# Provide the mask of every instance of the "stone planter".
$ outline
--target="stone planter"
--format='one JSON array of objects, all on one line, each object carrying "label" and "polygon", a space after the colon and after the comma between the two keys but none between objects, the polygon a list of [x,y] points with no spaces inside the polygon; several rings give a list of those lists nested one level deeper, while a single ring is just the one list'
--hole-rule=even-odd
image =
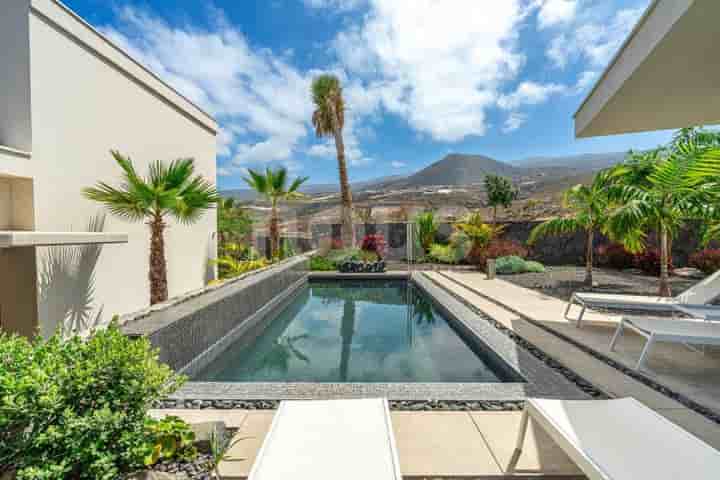
[{"label": "stone planter", "polygon": [[340,263],[338,267],[339,272],[344,273],[384,273],[386,270],[386,265],[384,260],[380,260],[375,262],[347,261]]}]

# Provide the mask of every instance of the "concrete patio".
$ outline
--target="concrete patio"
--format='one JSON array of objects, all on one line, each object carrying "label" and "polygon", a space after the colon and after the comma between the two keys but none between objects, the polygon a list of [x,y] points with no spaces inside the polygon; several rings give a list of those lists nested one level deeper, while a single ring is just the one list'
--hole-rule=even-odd
[{"label": "concrete patio", "polygon": [[[475,478],[496,479],[509,477],[504,473],[514,448],[520,419],[520,412],[391,412],[393,427],[396,438],[402,474],[406,478],[468,477]],[[237,479],[246,478],[272,421],[274,411],[219,410],[157,410],[152,412],[153,416],[176,415],[190,422],[222,420],[230,427],[239,429],[234,438],[239,440],[229,452],[230,460],[221,464],[221,473],[225,479]],[[518,465],[518,470],[512,478],[532,477],[572,479],[584,477],[561,450],[543,432],[531,425],[523,454]],[[362,458],[362,452],[358,452],[358,458]]]}]

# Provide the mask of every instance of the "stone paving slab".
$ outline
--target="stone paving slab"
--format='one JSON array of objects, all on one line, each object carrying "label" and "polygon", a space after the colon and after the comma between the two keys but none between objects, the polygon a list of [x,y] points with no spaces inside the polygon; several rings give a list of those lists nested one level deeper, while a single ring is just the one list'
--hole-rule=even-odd
[{"label": "stone paving slab", "polygon": [[[553,441],[546,433],[531,421],[526,436],[522,454],[518,462],[516,472],[529,474],[582,475],[581,471]],[[494,412],[490,413],[476,412],[471,412],[470,415],[501,469],[504,473],[514,450],[520,423],[521,412]]]},{"label": "stone paving slab", "polygon": [[[720,449],[720,426],[686,407],[677,401],[624,374],[624,373],[521,317],[515,313],[500,306],[473,292],[475,290],[501,303],[509,302],[516,309],[522,311],[531,318],[548,318],[548,314],[542,311],[543,305],[551,304],[550,297],[542,299],[542,303],[532,303],[529,299],[537,298],[536,293],[500,280],[485,281],[483,274],[452,274],[439,275],[445,277],[444,288],[457,289],[469,301],[474,303],[481,310],[489,305],[493,305],[493,316],[527,340],[607,393],[617,397],[633,397],[667,417],[691,433],[703,439],[714,447]],[[573,326],[569,331],[577,331],[577,336],[592,330],[602,331],[601,327],[577,329]],[[462,287],[447,277],[463,282],[472,278],[468,285],[472,290]],[[605,328],[608,343],[612,331]],[[556,320],[554,326],[560,325],[568,323]],[[525,300],[521,299],[525,292],[530,292]],[[526,305],[526,311],[515,305]],[[556,311],[560,308],[556,305],[550,311]],[[503,290],[507,284],[514,288]],[[560,304],[564,303],[556,299],[551,299]]]},{"label": "stone paving slab", "polygon": [[[519,478],[507,476],[505,470],[516,439],[520,416],[520,412],[390,412],[402,471],[404,478],[461,478],[486,479]],[[152,415],[173,414],[192,422],[222,420],[232,426],[239,424],[239,429],[233,440],[234,444],[227,453],[230,460],[221,463],[220,474],[227,480],[247,478],[264,439],[268,432],[274,415],[273,411],[215,410],[154,410]],[[519,465],[521,477],[542,474],[540,478],[560,478],[564,480],[579,478],[577,469],[559,448],[543,433],[530,429]]]}]

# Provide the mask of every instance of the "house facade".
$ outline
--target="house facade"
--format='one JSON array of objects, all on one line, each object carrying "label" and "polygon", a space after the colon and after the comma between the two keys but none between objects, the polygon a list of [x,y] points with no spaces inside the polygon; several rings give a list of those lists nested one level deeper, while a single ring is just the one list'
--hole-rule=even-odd
[{"label": "house facade", "polygon": [[[82,197],[81,189],[102,181],[117,185],[121,171],[108,152],[113,148],[131,157],[139,172],[145,172],[151,161],[194,157],[198,173],[215,183],[217,125],[214,119],[136,61],[57,0],[5,0],[0,7],[0,119],[0,325],[4,329],[29,335],[38,330],[46,336],[58,329],[81,331],[106,322],[115,314],[125,314],[149,305],[149,231],[144,223],[130,223],[106,214],[101,206]],[[209,211],[195,224],[188,226],[171,221],[165,233],[170,297],[203,287],[214,276],[209,261],[215,257],[216,212]]]}]

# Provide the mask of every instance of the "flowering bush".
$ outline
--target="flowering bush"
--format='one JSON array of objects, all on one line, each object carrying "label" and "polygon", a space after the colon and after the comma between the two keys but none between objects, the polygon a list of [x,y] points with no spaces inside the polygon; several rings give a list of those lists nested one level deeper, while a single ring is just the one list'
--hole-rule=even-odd
[{"label": "flowering bush", "polygon": [[361,250],[377,253],[378,257],[383,258],[386,252],[387,246],[384,236],[381,234],[369,234],[364,237],[361,243]]},{"label": "flowering bush", "polygon": [[620,270],[633,267],[634,263],[634,255],[626,250],[624,246],[620,244],[610,244],[608,245],[599,245],[595,250],[596,257],[598,266],[612,268]]},{"label": "flowering bush", "polygon": [[[661,254],[659,249],[655,248],[648,248],[643,252],[635,255],[634,262],[635,266],[647,274],[656,276],[660,276],[661,266]],[[672,259],[669,260],[668,270],[671,274],[674,268],[672,263]]]},{"label": "flowering bush", "polygon": [[523,246],[514,240],[496,238],[490,241],[490,242],[485,248],[481,250],[478,259],[478,264],[481,269],[486,269],[487,259],[497,259],[503,257],[518,257],[524,260],[528,255],[528,250]]},{"label": "flowering bush", "polygon": [[704,273],[709,275],[720,269],[720,249],[705,249],[700,251],[699,251],[690,256],[689,265],[698,269]]}]

